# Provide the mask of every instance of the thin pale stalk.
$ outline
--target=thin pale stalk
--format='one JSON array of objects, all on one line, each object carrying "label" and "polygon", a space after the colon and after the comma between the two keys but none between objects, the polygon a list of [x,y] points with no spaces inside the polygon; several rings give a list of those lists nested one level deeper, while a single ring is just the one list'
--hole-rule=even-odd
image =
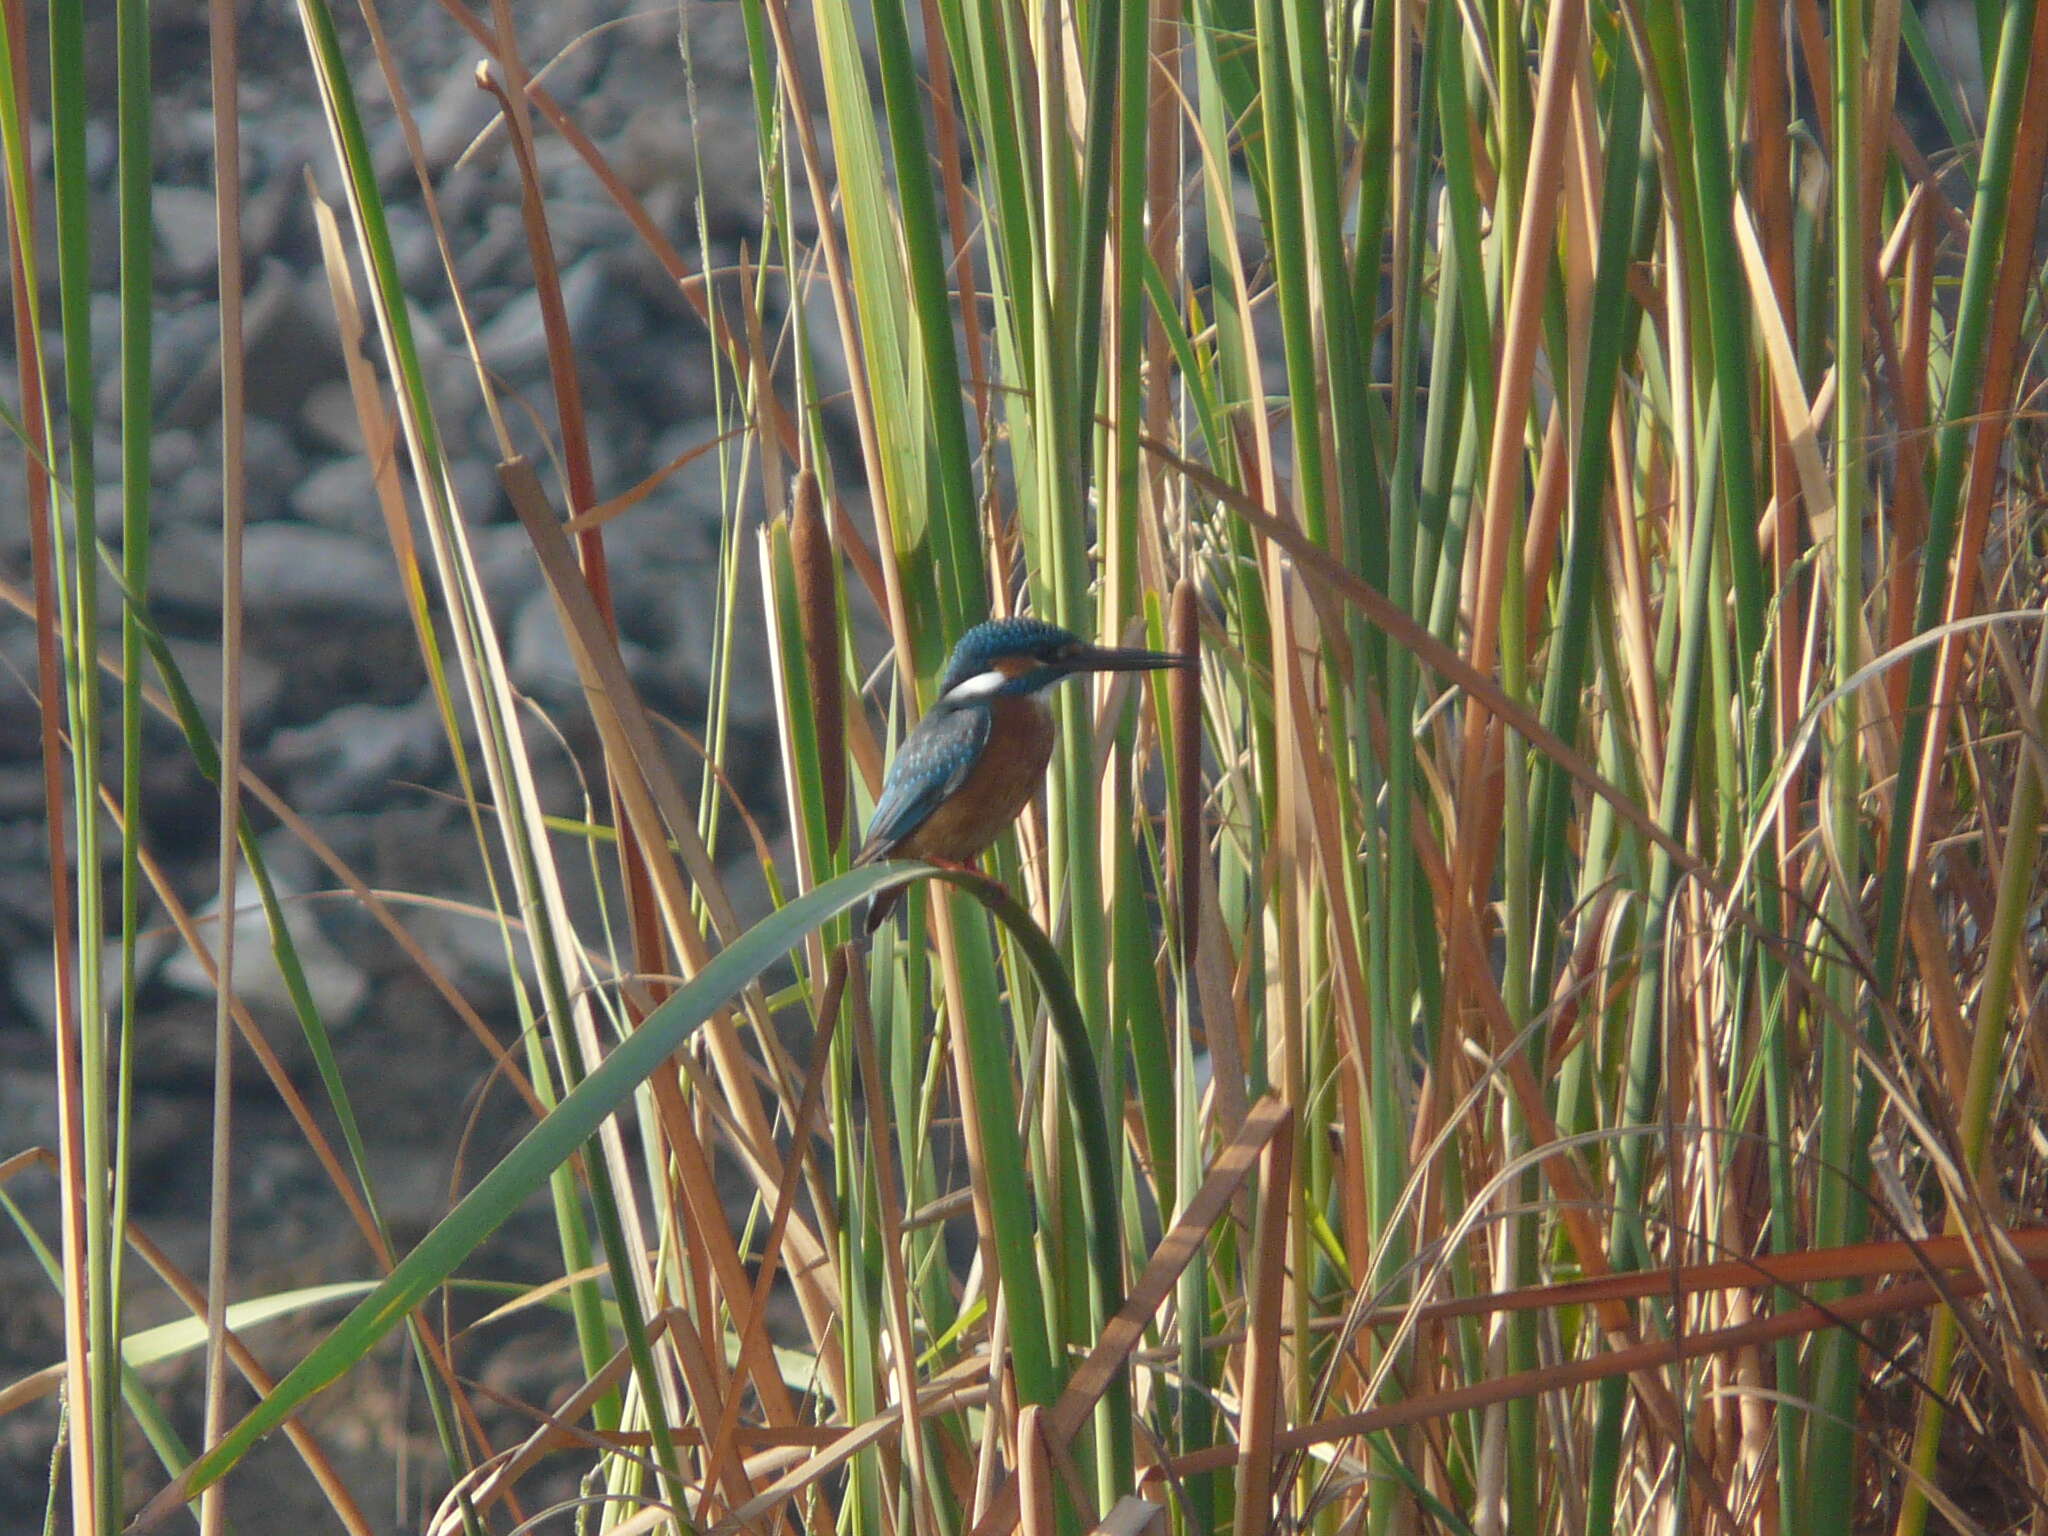
[{"label": "thin pale stalk", "polygon": [[[226,1423],[226,1312],[230,1278],[234,1029],[231,1015],[237,930],[242,739],[242,553],[246,506],[242,248],[238,29],[232,3],[215,0],[208,11],[212,81],[217,271],[219,275],[222,485],[222,715],[219,834],[217,852],[217,908],[222,918],[218,940],[207,1286],[208,1347],[203,1438],[209,1443],[219,1438]],[[201,1497],[200,1523],[203,1536],[218,1536],[226,1527],[226,1492],[217,1484]],[[128,692],[140,682],[132,670],[127,676]],[[130,836],[139,806],[129,811]],[[127,629],[124,625],[124,662],[129,650]]]},{"label": "thin pale stalk", "polygon": [[[152,336],[154,265],[152,106],[150,23],[143,0],[124,0],[117,6],[116,39],[120,292],[121,572],[126,592],[140,596],[148,591],[151,546]],[[144,763],[141,626],[131,604],[122,609],[122,806],[120,1031],[115,1114],[119,1126],[130,1124],[141,885],[139,827]],[[124,1134],[117,1149],[109,1219],[115,1231],[126,1227],[132,1166],[130,1138]],[[123,1248],[116,1246],[110,1279],[117,1295],[123,1294]]]},{"label": "thin pale stalk", "polygon": [[[84,8],[80,3],[58,3],[49,10],[51,145],[70,513],[67,539],[60,512],[52,543],[57,556],[59,610],[67,629],[65,706],[71,743],[71,807],[79,870],[99,870],[101,837],[96,805],[101,756],[100,684],[95,655],[99,604],[96,549],[95,384],[90,319],[90,190],[87,164]],[[118,1236],[111,1227],[110,1190],[124,1127],[114,1123],[102,955],[105,913],[97,878],[76,883],[76,1034],[58,1041],[60,1054],[76,1050],[76,1069],[59,1068],[60,1090],[68,1079],[76,1094],[65,1103],[66,1279],[84,1308],[84,1334],[71,1344],[91,1358],[87,1394],[71,1404],[74,1452],[72,1509],[75,1529],[87,1533],[117,1530],[122,1512],[118,1371],[113,1360],[122,1307],[114,1282]],[[56,696],[44,697],[44,710],[54,709]]]}]

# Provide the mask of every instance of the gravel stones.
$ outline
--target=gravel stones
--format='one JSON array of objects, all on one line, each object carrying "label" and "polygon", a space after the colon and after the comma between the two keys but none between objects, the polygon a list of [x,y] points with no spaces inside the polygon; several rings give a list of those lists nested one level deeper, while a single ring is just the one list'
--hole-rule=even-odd
[{"label": "gravel stones", "polygon": [[206,187],[170,185],[155,187],[152,198],[152,215],[155,226],[159,280],[182,286],[212,278],[217,268],[215,199]]},{"label": "gravel stones", "polygon": [[337,531],[367,533],[382,526],[371,464],[362,454],[328,460],[307,471],[288,495],[291,513],[306,522]]},{"label": "gravel stones", "polygon": [[[244,607],[250,619],[311,619],[351,625],[380,625],[404,618],[405,609],[391,554],[362,539],[296,522],[277,521],[248,526],[243,536]],[[151,602],[189,620],[220,614],[223,578],[222,552],[217,535],[187,524],[167,528],[153,543]]]},{"label": "gravel stones", "polygon": [[[285,11],[243,8],[243,235],[247,398],[241,692],[246,763],[372,886],[430,898],[400,910],[408,930],[501,1036],[515,1035],[517,971],[482,903],[489,890],[445,727],[426,676],[356,413],[306,174],[354,240],[301,38]],[[156,22],[150,612],[209,730],[220,728],[222,553],[220,317],[203,8],[174,0]],[[630,7],[568,0],[522,19],[529,62],[601,147],[665,231],[705,269],[731,270],[743,240],[757,243],[761,203],[741,18],[732,8],[690,6],[693,81],[685,83],[673,11],[612,26]],[[547,809],[580,818],[594,780],[589,724],[549,595],[495,478],[498,449],[424,202],[359,23],[348,31],[414,336],[474,562],[516,683]],[[435,990],[354,902],[326,897],[343,883],[251,800],[308,981],[362,1120],[420,1186],[395,1197],[422,1225],[439,1212],[462,1126],[451,1111],[490,1066]],[[617,496],[715,435],[712,344],[694,310],[563,140],[543,126],[537,147],[601,496]],[[478,49],[436,7],[389,15],[390,41],[417,108],[440,215],[513,441],[561,500],[553,395],[512,156],[473,77]],[[32,633],[0,625],[0,1120],[44,1141],[28,1108],[51,1101],[47,843],[35,715],[21,680],[35,675]],[[725,505],[709,459],[680,472],[606,530],[625,661],[652,709],[700,731]],[[203,1189],[214,1010],[210,983],[152,903],[138,1038],[138,1207],[173,1248]],[[119,539],[119,336],[110,42],[88,86],[96,286],[92,317],[102,531]],[[204,913],[216,884],[217,798],[173,724],[155,716],[147,726],[142,832],[181,902]],[[295,1173],[305,1148],[245,1048],[236,1053],[238,1221],[258,1227],[272,1251],[306,1223],[322,1181]],[[302,1085],[315,1078],[259,911],[237,916],[238,993]],[[766,692],[735,702],[725,768],[774,831]],[[0,1530],[41,1519],[9,1490],[41,1488],[48,1439],[0,1440]],[[440,644],[454,658],[403,443],[397,450]],[[393,406],[363,272],[349,272],[372,334],[363,346],[387,410]],[[588,861],[575,849],[566,861],[576,919],[595,934]],[[503,1090],[487,1097],[480,1148],[522,1122]],[[741,654],[760,651],[752,575],[742,583]],[[26,570],[20,518],[0,521],[0,557]],[[759,510],[749,486],[736,535],[749,550]],[[121,593],[101,582],[102,617],[111,640]],[[23,1357],[0,1341],[0,1365],[47,1363],[42,1344]],[[712,248],[694,250],[700,199]],[[17,409],[11,370],[4,370],[0,402]],[[457,743],[482,786],[476,742]],[[107,770],[118,780],[118,735],[109,736]]]},{"label": "gravel stones", "polygon": [[431,695],[423,694],[406,705],[394,707],[359,703],[345,704],[305,726],[279,731],[269,740],[267,765],[285,778],[305,785],[296,808],[304,812],[373,811],[400,789],[399,781],[433,782],[447,759],[445,733]]},{"label": "gravel stones", "polygon": [[[243,882],[235,925],[234,995],[266,1025],[296,1030],[296,1010],[292,991],[278,963],[267,916],[258,903],[251,882]],[[308,998],[330,1030],[350,1024],[368,993],[368,984],[360,971],[325,934],[300,904],[286,902],[283,913]],[[192,952],[181,946],[163,963],[159,979],[172,990],[192,996],[211,997],[214,983]],[[218,935],[218,909],[208,913],[207,931]],[[203,1080],[208,1071],[203,1065],[192,1075]]]}]

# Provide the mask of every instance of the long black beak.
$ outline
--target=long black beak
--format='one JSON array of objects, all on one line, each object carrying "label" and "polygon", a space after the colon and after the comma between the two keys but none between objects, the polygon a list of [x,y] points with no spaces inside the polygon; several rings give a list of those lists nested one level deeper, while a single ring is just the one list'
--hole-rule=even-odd
[{"label": "long black beak", "polygon": [[1067,654],[1057,664],[1062,671],[1072,673],[1095,671],[1149,671],[1191,667],[1197,663],[1194,654],[1159,652],[1144,649],[1099,647],[1084,645]]}]

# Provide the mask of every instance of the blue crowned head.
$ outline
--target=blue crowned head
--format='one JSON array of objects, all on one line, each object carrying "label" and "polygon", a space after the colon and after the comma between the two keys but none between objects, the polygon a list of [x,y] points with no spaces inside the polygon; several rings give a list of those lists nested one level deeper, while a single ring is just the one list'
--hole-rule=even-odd
[{"label": "blue crowned head", "polygon": [[958,686],[993,673],[1007,674],[1021,685],[1027,678],[1040,687],[1067,674],[1060,662],[1083,648],[1073,633],[1035,618],[1014,617],[983,622],[965,633],[954,648],[941,683],[941,696],[951,695]]},{"label": "blue crowned head", "polygon": [[1067,677],[1088,672],[1143,671],[1194,666],[1194,655],[1095,646],[1058,627],[1032,618],[1009,618],[985,622],[968,631],[957,644],[941,683],[940,704],[943,708],[986,704],[997,697],[1033,694]]}]

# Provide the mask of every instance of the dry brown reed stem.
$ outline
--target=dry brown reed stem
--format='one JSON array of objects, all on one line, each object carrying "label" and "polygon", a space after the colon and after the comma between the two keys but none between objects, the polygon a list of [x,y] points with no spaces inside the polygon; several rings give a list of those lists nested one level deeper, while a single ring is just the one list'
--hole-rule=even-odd
[{"label": "dry brown reed stem", "polygon": [[[1549,254],[1558,217],[1571,102],[1585,9],[1580,0],[1563,0],[1552,12],[1540,66],[1527,183],[1521,190],[1519,226],[1501,352],[1478,544],[1479,576],[1471,597],[1474,619],[1468,659],[1479,672],[1490,673],[1494,667],[1512,532],[1521,514],[1524,444],[1550,270]],[[1500,749],[1490,711],[1475,699],[1468,715],[1457,787],[1462,802],[1471,805],[1500,798],[1496,767]],[[1458,837],[1453,862],[1456,891],[1469,894],[1476,910],[1482,858],[1492,841],[1466,832]]]},{"label": "dry brown reed stem", "polygon": [[[1901,387],[1894,404],[1896,434],[1892,516],[1888,521],[1893,534],[1887,570],[1888,650],[1902,646],[1913,632],[1915,594],[1913,578],[1928,529],[1925,481],[1930,415],[1928,363],[1933,333],[1933,279],[1938,254],[1933,212],[1927,195],[1918,192],[1909,229],[1901,305],[1904,323],[1901,345]],[[1892,668],[1885,678],[1894,741],[1900,737],[1910,674],[1905,668]]]},{"label": "dry brown reed stem", "polygon": [[[1684,1335],[1616,1349],[1592,1357],[1476,1382],[1470,1386],[1280,1431],[1273,1440],[1275,1453],[1293,1452],[1369,1435],[1386,1429],[1444,1418],[1539,1394],[1567,1390],[1620,1375],[1640,1373],[1838,1327],[1852,1327],[1982,1295],[1987,1287],[1980,1274],[1950,1276],[1939,1285],[1923,1279],[1847,1297],[1826,1306],[1808,1304],[1737,1326]],[[1140,1483],[1160,1478],[1183,1478],[1230,1466],[1239,1454],[1236,1445],[1221,1445],[1170,1459],[1145,1472]]]},{"label": "dry brown reed stem", "polygon": [[[534,547],[557,604],[594,720],[611,758],[622,766],[618,781],[626,816],[640,828],[644,847],[662,847],[664,828],[679,850],[720,936],[728,942],[741,928],[698,832],[694,816],[659,747],[611,636],[597,614],[560,526],[530,465],[519,459],[499,466],[501,480]],[[706,1021],[704,1032],[723,1092],[717,1096],[733,1113],[739,1153],[765,1191],[774,1189],[766,1174],[775,1141],[754,1082],[754,1069],[729,1010],[720,1009]],[[709,946],[691,917],[692,903],[673,859],[650,860],[670,941],[691,975],[709,961]],[[810,1259],[830,1248],[830,1234],[805,1235],[803,1264],[792,1268],[792,1279],[813,1338],[828,1338],[834,1305]],[[752,987],[744,999],[763,1053],[781,1083],[794,1076],[781,1054],[759,987]],[[826,1350],[827,1373],[835,1393],[843,1388],[836,1351]],[[829,1191],[818,1185],[813,1191],[819,1212],[832,1210]]]},{"label": "dry brown reed stem", "polygon": [[1280,1415],[1283,1302],[1286,1291],[1286,1235],[1291,1224],[1294,1119],[1290,1113],[1280,1124],[1260,1157],[1257,1226],[1253,1241],[1254,1265],[1253,1286],[1244,1355],[1241,1417],[1238,1427],[1235,1531],[1265,1531],[1272,1523],[1273,1480],[1277,1469],[1274,1450]]},{"label": "dry brown reed stem", "polygon": [[[51,529],[50,467],[43,454],[52,440],[45,412],[41,346],[35,322],[40,297],[29,280],[25,251],[39,244],[32,177],[26,185],[7,187],[19,214],[10,224],[10,280],[17,375],[25,441],[24,470],[34,603],[28,611],[36,626],[40,750],[44,796],[56,1008],[55,1024],[62,1212],[60,1245],[69,1401],[80,1406],[91,1402],[83,1183],[79,1175],[84,1163],[83,1077],[71,887],[61,700],[65,697],[57,636],[59,606]],[[94,1494],[98,1477],[94,1436],[82,1433],[72,1439],[70,1476],[74,1522],[80,1532],[95,1529]],[[17,102],[33,101],[27,70],[30,36],[22,0],[4,0],[0,7],[9,43]]]},{"label": "dry brown reed stem", "polygon": [[1057,1536],[1056,1489],[1045,1433],[1045,1412],[1038,1404],[1028,1404],[1022,1409],[1018,1422],[1020,1502],[1019,1515],[1019,1536]]},{"label": "dry brown reed stem", "polygon": [[[1978,415],[1972,440],[1965,502],[1944,618],[1950,624],[1977,611],[1979,574],[2024,343],[2030,340],[2020,321],[2035,269],[2032,261],[2044,173],[2048,173],[2048,25],[2034,26],[2025,95],[2017,136],[2008,201],[2004,244],[1986,339]],[[1965,648],[1956,636],[1942,641],[1932,697],[1933,714],[1925,746],[1926,757],[1910,822],[1909,869],[1916,867],[1928,839],[1929,814],[1950,727],[1958,705],[1956,693]]]},{"label": "dry brown reed stem", "polygon": [[[684,1316],[709,1317],[721,1306],[736,1316],[749,1292],[749,1281],[732,1233],[705,1141],[683,1095],[679,1069],[671,1062],[650,1079],[667,1149],[674,1160],[669,1209],[680,1239],[698,1262],[691,1267],[696,1294],[684,1299]],[[793,1434],[800,1429],[795,1401],[775,1359],[771,1340],[758,1336],[740,1339],[738,1370],[757,1392],[763,1414],[773,1429]],[[829,1536],[818,1511],[812,1511],[814,1536]],[[703,1400],[707,1405],[719,1401],[715,1394]],[[743,1428],[740,1433],[743,1440],[752,1432]]]},{"label": "dry brown reed stem", "polygon": [[[843,945],[832,954],[819,1003],[810,1064],[793,1121],[788,1156],[779,1181],[773,1212],[745,1310],[736,1312],[733,1319],[743,1348],[751,1341],[766,1341],[768,1307],[796,1197],[815,1142],[814,1122],[820,1111],[848,973],[848,948]],[[698,1511],[698,1525],[709,1524],[711,1492],[722,1482],[740,1492],[740,1503],[752,1494],[735,1449],[734,1435],[739,1423],[740,1394],[728,1392],[705,1463],[705,1498]]]},{"label": "dry brown reed stem", "polygon": [[[885,1443],[901,1430],[901,1416],[891,1409],[853,1428],[837,1432],[830,1443],[777,1479],[746,1505],[712,1528],[708,1536],[752,1536],[767,1512],[839,1470],[870,1447]],[[988,1363],[977,1357],[949,1370],[925,1384],[920,1393],[920,1409],[927,1417],[977,1407],[991,1400],[986,1379]]]},{"label": "dry brown reed stem", "polygon": [[[1364,956],[1358,951],[1362,928],[1351,909],[1347,870],[1343,867],[1348,855],[1338,813],[1340,793],[1327,756],[1304,752],[1297,758],[1297,777],[1312,845],[1310,851],[1328,909],[1325,964],[1334,975],[1338,999],[1337,1017],[1352,1055],[1352,1072],[1339,1077],[1347,1110],[1357,1111],[1357,1102],[1349,1096],[1362,1084],[1371,1060]],[[1311,720],[1316,712],[1307,692],[1310,682],[1306,668],[1294,667],[1285,672],[1296,719]],[[1346,1146],[1355,1154],[1366,1144],[1361,1121],[1354,1112],[1346,1117]],[[1333,624],[1325,636],[1338,632]]]},{"label": "dry brown reed stem", "polygon": [[[476,67],[476,84],[497,102],[513,151],[521,189],[521,212],[543,330],[559,429],[570,518],[595,507],[597,498],[578,369],[536,162],[526,90],[529,78],[517,50],[510,17],[502,0],[492,0],[492,14],[498,28],[496,56],[510,83],[501,86],[485,62]],[[578,552],[599,611],[611,618],[609,579],[600,530],[592,529],[578,535]]]},{"label": "dry brown reed stem", "polygon": [[[1135,1350],[1189,1263],[1199,1256],[1208,1230],[1225,1215],[1255,1167],[1262,1167],[1270,1143],[1292,1123],[1294,1109],[1270,1094],[1249,1109],[1213,1162],[1203,1182],[1158,1247],[1085,1360],[1076,1369],[1047,1417],[1047,1433],[1055,1443],[1064,1444],[1079,1431],[1119,1370]],[[973,1536],[999,1536],[1017,1520],[1019,1491],[1014,1473],[991,1501],[974,1528]]]},{"label": "dry brown reed stem", "polygon": [[[527,92],[531,78],[519,53],[511,16],[503,0],[491,0],[497,35],[496,58],[508,77],[509,89],[500,86],[484,64],[477,68],[477,83],[497,101],[513,149],[521,188],[521,210],[543,330],[562,453],[568,519],[573,521],[598,503],[578,366],[539,177]],[[605,767],[607,798],[616,835],[616,852],[636,969],[645,977],[667,970],[655,890],[646,855],[634,831],[618,811],[617,770],[608,760]],[[597,610],[608,627],[616,625],[602,525],[582,529],[575,536],[577,555]],[[668,990],[659,983],[649,983],[657,1004]]]},{"label": "dry brown reed stem", "polygon": [[[1412,1315],[1418,1325],[1511,1312],[1554,1309],[1657,1297],[1692,1296],[1723,1290],[1774,1287],[1797,1293],[1831,1282],[1936,1273],[1970,1273],[1979,1262],[1968,1238],[1958,1234],[1941,1234],[1913,1240],[1874,1241],[1842,1247],[1727,1259],[1655,1271],[1622,1272],[1500,1293],[1463,1297],[1413,1308],[1393,1307],[1370,1312],[1361,1321],[1361,1326],[1391,1326]],[[2002,1235],[2020,1262],[2048,1276],[2048,1225],[2006,1230]]]},{"label": "dry brown reed stem", "polygon": [[[1523,568],[1525,617],[1523,643],[1525,654],[1537,647],[1548,623],[1544,596],[1554,571],[1569,487],[1573,441],[1565,435],[1565,410],[1561,402],[1552,410],[1543,438],[1537,483],[1530,505],[1524,537]],[[1588,430],[1599,430],[1599,424],[1589,424]],[[1487,846],[1498,846],[1496,837]]]},{"label": "dry brown reed stem", "polygon": [[791,545],[807,687],[816,730],[818,771],[829,848],[836,853],[843,842],[847,803],[844,702],[839,661],[839,618],[835,556],[822,508],[822,493],[815,471],[805,467],[798,476],[791,514]]}]

